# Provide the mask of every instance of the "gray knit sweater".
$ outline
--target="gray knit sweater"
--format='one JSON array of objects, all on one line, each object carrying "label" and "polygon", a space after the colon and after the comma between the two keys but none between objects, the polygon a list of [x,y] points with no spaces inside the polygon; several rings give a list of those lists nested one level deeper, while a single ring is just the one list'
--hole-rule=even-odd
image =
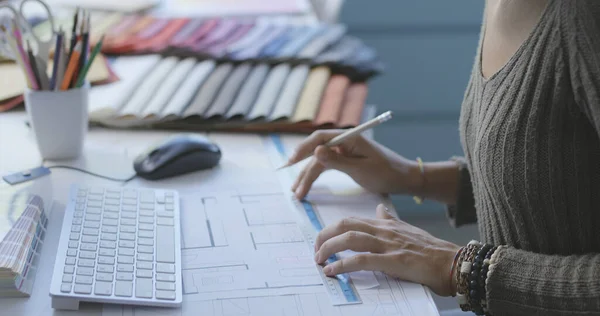
[{"label": "gray knit sweater", "polygon": [[448,214],[455,226],[477,221],[482,241],[502,246],[494,256],[486,284],[488,305],[492,315],[600,315],[600,0],[554,0],[549,3],[529,37],[501,70],[487,80],[481,74],[480,60],[481,40],[460,115],[460,134],[465,156],[458,159],[461,166],[459,194],[456,205],[448,206]]}]

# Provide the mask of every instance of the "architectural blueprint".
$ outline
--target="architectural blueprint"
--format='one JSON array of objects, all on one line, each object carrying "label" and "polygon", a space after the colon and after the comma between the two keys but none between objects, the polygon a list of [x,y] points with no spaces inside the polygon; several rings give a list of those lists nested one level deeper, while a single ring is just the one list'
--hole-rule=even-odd
[{"label": "architectural blueprint", "polygon": [[[249,171],[242,167],[237,172],[224,176],[224,172],[232,170],[231,166],[220,171],[218,184],[212,188],[202,184],[189,186],[185,189],[179,188],[182,210],[182,257],[184,301],[180,309],[104,305],[103,316],[164,315],[181,316],[201,315],[205,316],[252,315],[439,315],[428,292],[420,285],[402,282],[378,273],[363,271],[350,274],[362,300],[362,304],[339,306],[332,305],[322,283],[313,258],[314,254],[305,241],[297,223],[298,217],[289,206],[288,198],[274,171],[275,165],[267,158],[258,157],[256,147],[247,153],[256,165],[263,166],[259,170]],[[364,194],[343,196],[341,192],[332,192],[325,187],[316,186],[313,193],[314,202],[326,223],[332,223],[346,216],[355,216],[364,209],[372,209],[373,213],[378,201],[375,195]],[[219,139],[223,153],[227,153],[227,139]]]}]

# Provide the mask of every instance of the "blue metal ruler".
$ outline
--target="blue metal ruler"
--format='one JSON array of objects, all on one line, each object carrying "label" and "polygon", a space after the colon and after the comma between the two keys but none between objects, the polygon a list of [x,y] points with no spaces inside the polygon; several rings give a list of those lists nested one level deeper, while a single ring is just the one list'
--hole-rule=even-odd
[{"label": "blue metal ruler", "polygon": [[[323,283],[331,299],[333,305],[338,305],[361,304],[362,301],[351,279],[347,273],[339,274],[334,277],[328,277],[323,272],[323,266],[317,265],[318,270],[323,281]],[[314,245],[317,234],[322,230],[324,226],[315,207],[307,200],[298,201],[289,191],[284,188],[284,193],[288,195],[290,201],[300,217],[300,220],[298,224],[311,251],[314,251]],[[285,163],[288,157],[284,146],[279,135],[271,135],[270,138],[271,143],[276,150],[274,153],[270,148],[270,153],[277,167]],[[278,176],[282,185],[290,185],[296,176],[292,168],[288,168],[279,172]],[[339,260],[338,256],[335,254],[328,258],[327,265]]]}]

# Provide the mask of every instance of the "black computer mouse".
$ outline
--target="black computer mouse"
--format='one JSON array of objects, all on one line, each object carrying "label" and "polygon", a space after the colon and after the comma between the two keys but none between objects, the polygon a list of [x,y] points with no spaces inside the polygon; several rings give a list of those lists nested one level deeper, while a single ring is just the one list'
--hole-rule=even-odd
[{"label": "black computer mouse", "polygon": [[207,138],[199,135],[191,134],[179,134],[168,138],[139,155],[134,161],[134,169],[139,177],[150,180],[156,180],[184,174],[200,170],[209,169],[219,164],[222,154],[220,148],[214,143]]}]

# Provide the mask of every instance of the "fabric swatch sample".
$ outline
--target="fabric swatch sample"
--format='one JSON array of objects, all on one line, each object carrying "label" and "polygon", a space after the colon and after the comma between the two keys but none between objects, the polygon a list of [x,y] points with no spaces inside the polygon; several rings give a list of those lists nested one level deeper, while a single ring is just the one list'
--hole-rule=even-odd
[{"label": "fabric swatch sample", "polygon": [[366,101],[368,89],[366,83],[353,83],[349,88],[346,93],[344,104],[342,110],[340,119],[338,123],[338,127],[348,127],[355,126],[359,125],[361,120],[364,106]]},{"label": "fabric swatch sample", "polygon": [[240,40],[227,47],[227,54],[231,54],[246,48],[250,46],[257,41],[269,31],[270,24],[259,20],[254,25],[250,31]]},{"label": "fabric swatch sample", "polygon": [[322,52],[328,47],[337,42],[343,37],[346,32],[346,27],[342,25],[334,25],[327,28],[324,33],[318,36],[311,41],[298,53],[297,57],[303,59],[312,59]]},{"label": "fabric swatch sample", "polygon": [[224,63],[217,66],[213,72],[209,76],[201,87],[188,108],[184,112],[185,117],[196,115],[202,116],[212,103],[216,95],[217,95],[223,84],[233,69],[233,63]]},{"label": "fabric swatch sample", "polygon": [[192,99],[205,80],[209,77],[210,74],[216,66],[216,62],[212,60],[205,60],[196,64],[187,77],[185,77],[182,83],[167,104],[161,114],[162,118],[167,118],[170,116],[177,116],[182,115],[184,111],[193,100]]},{"label": "fabric swatch sample", "polygon": [[169,41],[169,45],[178,45],[182,43],[193,35],[195,31],[199,29],[205,22],[201,19],[192,19],[175,34],[171,38]]},{"label": "fabric swatch sample", "polygon": [[225,117],[230,118],[240,115],[242,116],[248,114],[252,106],[255,102],[261,87],[269,72],[269,65],[260,63],[253,67],[238,94],[233,104],[226,114]]},{"label": "fabric swatch sample", "polygon": [[292,39],[303,31],[303,27],[291,27],[269,43],[263,47],[259,53],[259,58],[266,58],[270,57],[277,56],[278,52]]},{"label": "fabric swatch sample", "polygon": [[217,96],[212,104],[204,115],[207,118],[224,115],[230,108],[234,100],[244,81],[248,75],[251,69],[250,63],[244,63],[237,66],[231,73],[224,83]]},{"label": "fabric swatch sample", "polygon": [[204,22],[197,28],[193,31],[191,35],[184,37],[180,37],[174,38],[174,42],[170,45],[180,47],[187,47],[192,46],[197,43],[203,40],[213,29],[217,27],[219,20],[217,19],[211,19]]},{"label": "fabric swatch sample", "polygon": [[236,21],[228,19],[222,19],[215,28],[210,31],[202,40],[193,44],[189,47],[192,51],[196,52],[200,52],[205,50],[209,48],[210,46],[215,45],[226,38],[237,29],[239,25]]},{"label": "fabric swatch sample", "polygon": [[247,118],[250,120],[268,116],[270,113],[290,72],[291,68],[289,64],[284,63],[274,66],[270,71],[264,84],[262,87],[255,103]]},{"label": "fabric swatch sample", "polygon": [[196,63],[195,58],[187,58],[178,62],[177,64],[158,88],[154,96],[142,112],[140,117],[145,117],[154,116],[160,113],[167,104],[168,100],[173,97],[175,92],[180,84],[188,74]]},{"label": "fabric swatch sample", "polygon": [[312,69],[309,74],[301,94],[299,98],[295,112],[291,119],[292,122],[307,121],[312,121],[317,114],[323,93],[331,74],[331,72],[329,68],[325,66],[320,66]]},{"label": "fabric swatch sample", "polygon": [[313,121],[315,125],[334,124],[338,122],[343,103],[347,90],[350,85],[350,81],[348,77],[343,75],[332,75],[324,92],[319,107],[319,111],[316,117]]},{"label": "fabric swatch sample", "polygon": [[286,80],[282,91],[274,107],[272,112],[269,116],[269,120],[276,120],[291,117],[296,108],[299,96],[304,87],[309,71],[309,66],[303,64],[294,67],[291,71],[290,74]]},{"label": "fabric swatch sample", "polygon": [[158,88],[168,76],[170,72],[178,62],[178,58],[174,57],[167,57],[162,59],[150,73],[144,78],[142,82],[137,88],[130,100],[128,101],[120,112],[122,116],[136,116],[140,115],[147,104],[153,97]]},{"label": "fabric swatch sample", "polygon": [[338,63],[349,58],[353,55],[355,51],[359,49],[362,45],[361,41],[355,38],[351,37],[344,37],[337,43],[315,58],[315,63]]},{"label": "fabric swatch sample", "polygon": [[306,45],[324,29],[322,26],[316,26],[307,28],[302,32],[289,41],[289,43],[284,46],[277,55],[278,58],[292,58],[296,56]]},{"label": "fabric swatch sample", "polygon": [[268,45],[272,41],[282,34],[287,30],[287,27],[281,26],[272,26],[267,33],[249,46],[242,50],[231,54],[230,57],[237,60],[253,59],[259,57],[260,53],[264,46]]},{"label": "fabric swatch sample", "polygon": [[205,50],[207,54],[215,58],[219,58],[225,55],[227,51],[227,47],[232,44],[244,37],[253,26],[252,24],[241,24],[237,29],[221,42],[215,45],[210,47]]}]

